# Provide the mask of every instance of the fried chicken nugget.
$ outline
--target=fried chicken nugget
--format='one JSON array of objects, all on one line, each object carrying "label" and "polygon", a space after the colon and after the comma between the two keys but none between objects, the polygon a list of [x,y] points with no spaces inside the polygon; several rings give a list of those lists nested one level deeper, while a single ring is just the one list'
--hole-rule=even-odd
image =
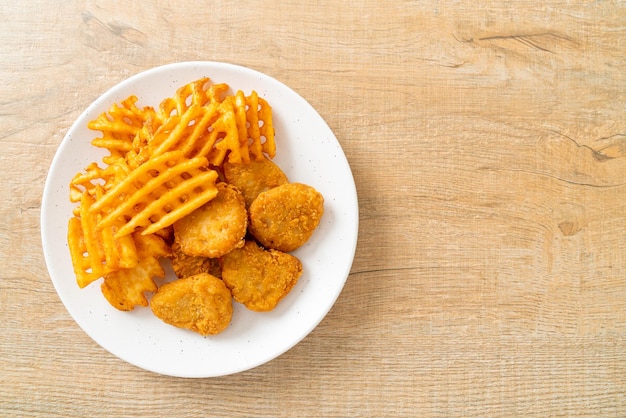
[{"label": "fried chicken nugget", "polygon": [[216,277],[221,278],[221,267],[218,259],[188,255],[181,250],[180,245],[176,242],[174,242],[171,247],[171,257],[170,259],[173,270],[177,278],[183,278],[195,275],[201,273],[208,273]]},{"label": "fried chicken nugget", "polygon": [[324,198],[314,187],[299,183],[288,183],[276,187],[262,193],[251,203],[249,210],[249,232],[265,247],[287,252],[293,251],[303,245],[311,236],[319,224],[324,210]]},{"label": "fried chicken nugget", "polygon": [[255,311],[272,311],[277,305],[291,290],[302,274],[302,265],[299,259],[292,255],[276,250],[265,250],[253,241],[246,241],[244,248],[236,249],[222,257],[222,279],[232,293],[234,300],[245,305],[249,309]]},{"label": "fried chicken nugget", "polygon": [[241,191],[244,196],[247,208],[259,194],[272,188],[283,184],[288,183],[288,178],[278,165],[263,155],[263,159],[259,160],[252,159],[249,163],[244,163],[236,164],[225,161],[223,165],[223,173],[227,183],[231,184]]},{"label": "fried chicken nugget", "polygon": [[247,227],[247,213],[243,196],[235,187],[224,183],[218,183],[216,186],[218,190],[216,197],[198,209],[174,223],[174,240],[187,255],[213,258],[217,258],[243,245]]},{"label": "fried chicken nugget", "polygon": [[154,315],[170,325],[194,331],[202,335],[212,335],[220,333],[227,328],[231,321],[233,312],[231,291],[225,286],[223,281],[207,273],[202,273],[173,281],[161,286],[151,299],[150,306]]}]

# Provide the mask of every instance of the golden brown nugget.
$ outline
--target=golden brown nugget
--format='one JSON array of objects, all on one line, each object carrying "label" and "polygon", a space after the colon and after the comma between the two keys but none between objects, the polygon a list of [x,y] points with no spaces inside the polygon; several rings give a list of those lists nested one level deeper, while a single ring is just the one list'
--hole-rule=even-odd
[{"label": "golden brown nugget", "polygon": [[243,196],[235,187],[224,183],[218,183],[216,186],[218,190],[217,196],[207,203],[174,224],[174,231],[175,241],[180,247],[182,251],[188,255],[212,258],[217,258],[243,245],[247,226],[247,214]]},{"label": "golden brown nugget", "polygon": [[259,160],[252,159],[249,163],[235,164],[225,161],[223,165],[223,170],[226,181],[234,186],[241,191],[244,196],[247,208],[260,193],[283,184],[288,183],[288,179],[284,172],[271,160],[264,156]]},{"label": "golden brown nugget", "polygon": [[244,248],[236,249],[222,257],[222,279],[232,293],[234,300],[245,305],[249,309],[255,311],[272,311],[277,305],[291,290],[302,274],[302,264],[295,256],[276,250],[265,250],[253,241],[246,241]]},{"label": "golden brown nugget", "polygon": [[181,249],[179,244],[175,242],[171,247],[171,257],[170,259],[173,270],[177,278],[183,278],[195,275],[201,273],[208,273],[216,277],[221,278],[221,267],[218,259],[205,257],[191,256],[184,253]]},{"label": "golden brown nugget", "polygon": [[232,318],[233,309],[231,292],[220,279],[206,273],[196,275],[166,283],[159,288],[150,301],[150,307],[155,316],[167,323],[177,327],[191,330],[203,335],[212,335],[220,333],[228,327]]},{"label": "golden brown nugget", "polygon": [[293,251],[303,245],[311,236],[319,224],[324,210],[324,198],[314,187],[299,183],[288,183],[271,189],[258,195],[249,208],[249,232],[265,247],[287,252]]}]

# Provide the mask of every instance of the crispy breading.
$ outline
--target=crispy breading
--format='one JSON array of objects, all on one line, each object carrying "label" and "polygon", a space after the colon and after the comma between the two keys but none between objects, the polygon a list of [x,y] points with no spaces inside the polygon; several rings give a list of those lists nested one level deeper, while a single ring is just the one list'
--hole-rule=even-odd
[{"label": "crispy breading", "polygon": [[248,309],[256,311],[272,311],[282,299],[289,293],[302,274],[302,265],[299,259],[292,255],[276,250],[265,250],[253,241],[246,241],[244,248],[236,249],[222,257],[222,279],[232,293],[234,300],[245,305]]},{"label": "crispy breading", "polygon": [[311,236],[319,224],[324,210],[324,198],[314,187],[299,183],[288,183],[273,188],[258,195],[249,207],[249,231],[264,247],[289,252],[295,250],[304,244]]},{"label": "crispy breading", "polygon": [[173,224],[174,229],[175,241],[179,244],[182,251],[188,255],[212,258],[217,258],[243,245],[247,226],[247,214],[243,196],[235,187],[224,183],[218,183],[216,186],[218,190],[217,196],[203,206]]},{"label": "crispy breading", "polygon": [[246,207],[249,207],[253,200],[261,193],[277,186],[287,183],[288,179],[284,172],[272,161],[263,155],[261,160],[252,160],[248,163],[244,164],[236,164],[225,161],[223,165],[223,171],[226,181],[234,186],[242,192],[246,202]]},{"label": "crispy breading", "polygon": [[214,258],[201,257],[197,256],[191,256],[184,253],[177,242],[174,242],[171,247],[171,252],[172,254],[170,259],[173,270],[175,274],[178,278],[182,278],[192,276],[201,273],[208,273],[221,279],[221,267],[218,259]]},{"label": "crispy breading", "polygon": [[207,273],[201,273],[196,275],[172,281],[161,286],[151,299],[150,306],[154,315],[170,325],[191,330],[203,335],[212,335],[220,333],[228,327],[232,318],[233,309],[231,292],[220,279]]}]

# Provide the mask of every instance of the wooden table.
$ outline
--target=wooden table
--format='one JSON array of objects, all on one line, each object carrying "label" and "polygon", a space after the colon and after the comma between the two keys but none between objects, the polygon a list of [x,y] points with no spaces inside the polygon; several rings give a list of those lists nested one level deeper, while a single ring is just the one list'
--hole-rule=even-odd
[{"label": "wooden table", "polygon": [[[161,1],[3,2],[0,47],[2,83],[0,90],[1,160],[0,293],[0,415],[5,416],[520,416],[626,416],[626,8],[622,2],[516,1],[489,2],[389,1],[179,2]],[[43,185],[54,153],[74,120],[100,94],[127,77],[160,64],[191,60],[224,61],[257,69],[289,85],[313,105],[333,129],[351,164],[359,195],[360,231],[356,255],[346,286],[330,313],[307,338],[279,358],[252,370],[220,378],[188,379],[160,376],[125,363],[101,348],[75,324],[55,292],[43,259],[39,222]]]}]

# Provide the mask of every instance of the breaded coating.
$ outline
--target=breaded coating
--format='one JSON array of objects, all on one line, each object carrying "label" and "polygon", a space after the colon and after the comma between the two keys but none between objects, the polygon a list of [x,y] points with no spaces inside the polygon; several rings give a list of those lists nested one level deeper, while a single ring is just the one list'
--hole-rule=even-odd
[{"label": "breaded coating", "polygon": [[234,300],[245,305],[249,309],[255,311],[272,311],[277,305],[291,290],[302,274],[302,264],[295,256],[276,250],[265,250],[253,241],[246,241],[244,247],[233,251],[222,258],[222,278],[227,287],[231,290]]},{"label": "breaded coating", "polygon": [[151,299],[150,306],[154,315],[170,325],[191,330],[203,335],[212,335],[220,333],[228,327],[232,318],[233,309],[231,293],[222,280],[206,273],[201,273],[196,275],[172,281],[161,286]]},{"label": "breaded coating", "polygon": [[201,273],[208,273],[216,277],[221,278],[221,267],[218,258],[211,258],[195,256],[191,256],[184,253],[177,242],[174,242],[171,247],[171,255],[170,259],[173,270],[177,278],[182,278],[192,276]]},{"label": "breaded coating", "polygon": [[236,164],[225,161],[223,165],[223,171],[226,182],[233,185],[243,193],[247,207],[249,207],[253,200],[261,193],[270,189],[288,182],[287,175],[272,161],[263,155],[263,160],[257,160],[253,159],[248,163],[244,163]]},{"label": "breaded coating", "polygon": [[229,252],[233,249],[243,245],[247,226],[247,214],[243,196],[234,186],[219,182],[216,186],[218,190],[216,197],[190,214],[174,223],[174,231],[175,241],[186,255],[213,258],[217,258]]},{"label": "breaded coating", "polygon": [[249,207],[249,232],[265,247],[287,252],[293,251],[303,245],[311,236],[319,224],[324,210],[324,198],[314,187],[299,183],[288,183],[271,189],[258,195]]}]

